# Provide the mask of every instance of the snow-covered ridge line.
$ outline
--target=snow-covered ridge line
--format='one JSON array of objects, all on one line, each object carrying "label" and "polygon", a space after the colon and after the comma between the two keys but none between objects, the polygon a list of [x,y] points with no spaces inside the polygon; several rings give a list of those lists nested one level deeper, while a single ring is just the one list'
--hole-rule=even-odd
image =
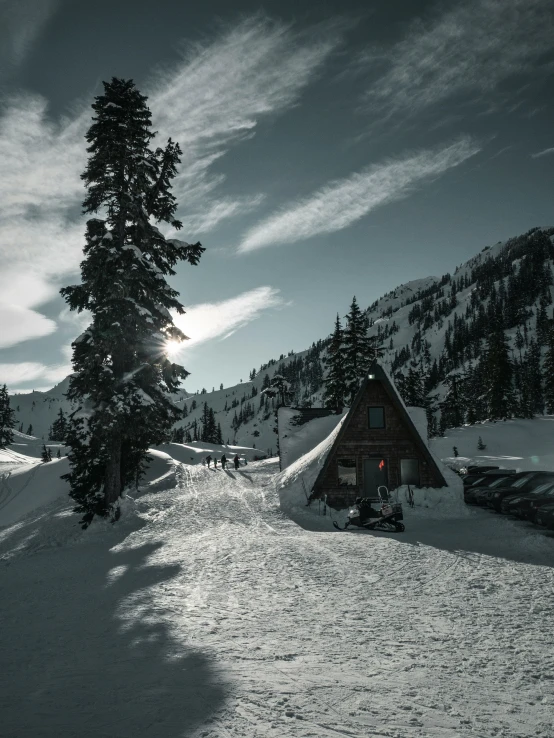
[{"label": "snow-covered ridge line", "polygon": [[[488,309],[490,298],[480,296],[480,282],[487,277],[487,271],[502,267],[506,284],[512,275],[519,274],[534,248],[533,234],[540,233],[554,237],[554,229],[542,228],[485,248],[465,263],[457,266],[452,274],[414,279],[388,292],[368,308],[367,313],[371,323],[370,334],[375,335],[384,350],[383,361],[391,374],[407,370],[410,360],[428,366],[442,361],[444,373],[445,350],[452,324],[457,321],[459,325],[469,324],[471,310],[482,302],[484,310]],[[320,406],[322,402],[322,382],[327,341],[326,337],[305,351],[286,355],[261,365],[248,381],[210,392],[190,394],[184,388],[175,399],[177,406],[185,411],[186,415],[178,426],[193,433],[194,421],[199,427],[202,417],[204,403],[214,411],[216,421],[221,427],[223,440],[240,445],[255,446],[265,453],[275,453],[277,448],[272,408],[261,405],[261,391],[276,372],[291,371],[286,378],[296,386],[294,404]],[[12,407],[16,407],[16,417],[26,431],[32,424],[32,432],[40,439],[45,438],[59,408],[69,412],[69,404],[64,396],[68,383],[66,379],[52,390],[12,397]],[[528,320],[527,341],[536,336],[535,320],[540,307],[538,298],[526,304],[525,308],[532,317]],[[448,391],[441,376],[432,386],[431,394],[436,394],[439,403]],[[507,329],[506,334],[513,349],[517,338],[515,329]],[[478,355],[462,366],[478,363]],[[544,265],[552,272],[552,260]],[[419,404],[410,398],[408,404]],[[494,289],[500,289],[497,281]]]}]

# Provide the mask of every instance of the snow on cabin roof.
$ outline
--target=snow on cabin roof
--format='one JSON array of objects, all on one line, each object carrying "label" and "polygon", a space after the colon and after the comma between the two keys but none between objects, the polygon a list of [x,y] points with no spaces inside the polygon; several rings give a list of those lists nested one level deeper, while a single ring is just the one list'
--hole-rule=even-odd
[{"label": "snow on cabin roof", "polygon": [[325,408],[301,408],[281,407],[278,411],[278,421],[280,464],[282,470],[288,467],[317,446],[332,433],[342,418],[346,415],[347,410],[338,414],[335,409]]}]

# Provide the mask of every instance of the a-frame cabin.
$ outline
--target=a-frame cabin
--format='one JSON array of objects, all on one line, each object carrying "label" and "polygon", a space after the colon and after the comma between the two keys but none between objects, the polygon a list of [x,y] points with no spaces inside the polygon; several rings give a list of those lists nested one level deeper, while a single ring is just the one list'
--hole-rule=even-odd
[{"label": "a-frame cabin", "polygon": [[362,383],[348,413],[345,418],[312,489],[311,499],[326,498],[330,507],[341,508],[353,503],[356,497],[376,497],[378,485],[386,485],[390,491],[401,485],[409,484],[415,487],[442,487],[448,484],[428,448],[426,440],[417,429],[393,383],[384,369],[375,361]]}]

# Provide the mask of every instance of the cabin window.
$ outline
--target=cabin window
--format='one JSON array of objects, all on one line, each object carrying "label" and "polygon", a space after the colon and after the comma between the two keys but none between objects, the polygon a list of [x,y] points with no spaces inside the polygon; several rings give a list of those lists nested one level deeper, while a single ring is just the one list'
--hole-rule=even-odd
[{"label": "cabin window", "polygon": [[385,416],[384,407],[368,407],[368,427],[371,429],[381,429],[385,428]]},{"label": "cabin window", "polygon": [[339,486],[357,486],[357,480],[356,459],[352,458],[344,458],[338,460],[338,482]]},{"label": "cabin window", "polygon": [[420,486],[420,480],[419,463],[418,459],[401,459],[400,465],[401,467],[401,485],[409,485]]}]

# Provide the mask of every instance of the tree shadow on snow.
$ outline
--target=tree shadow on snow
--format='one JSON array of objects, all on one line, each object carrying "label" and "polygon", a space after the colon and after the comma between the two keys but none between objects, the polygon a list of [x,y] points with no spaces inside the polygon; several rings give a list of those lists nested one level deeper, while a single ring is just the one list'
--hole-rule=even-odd
[{"label": "tree shadow on snow", "polygon": [[236,471],[248,480],[249,482],[254,483],[254,481],[251,475],[250,475],[245,472],[238,470]]},{"label": "tree shadow on snow", "polygon": [[[554,567],[554,532],[480,508],[468,510],[468,517],[434,517],[431,510],[427,518],[424,508],[416,508],[414,512],[404,504],[404,516],[405,532],[399,533],[362,529],[354,526],[339,534],[343,536],[367,536],[369,546],[372,537],[389,538],[403,545],[424,545],[456,553],[479,554],[501,558],[516,562]],[[324,515],[320,503],[318,516],[317,500],[309,506],[299,505],[291,506],[282,497],[281,508],[288,517],[305,530],[316,533],[339,533],[333,526],[333,520],[337,520],[340,525],[344,525],[346,511],[336,511],[328,507]]]},{"label": "tree shadow on snow", "polygon": [[2,734],[14,738],[33,736],[44,738],[66,736],[120,738],[175,738],[189,735],[201,725],[216,727],[213,716],[224,701],[225,682],[206,655],[185,643],[186,632],[177,640],[166,623],[182,620],[181,629],[187,631],[182,599],[177,596],[163,600],[172,612],[162,610],[157,597],[182,570],[176,563],[164,563],[159,541],[128,548],[132,541],[118,547],[129,531],[115,526],[105,546],[99,540],[27,555],[0,564],[2,595],[0,599],[0,621],[3,627],[0,642],[0,713],[2,717]]},{"label": "tree shadow on snow", "polygon": [[485,555],[522,563],[554,567],[554,536],[551,531],[547,531],[527,522],[515,520],[503,515],[498,515],[490,510],[471,510],[471,514],[468,518],[445,519],[426,518],[418,511],[417,517],[411,517],[409,509],[405,514],[404,523],[407,529],[402,533],[392,533],[355,529],[356,534],[390,538],[396,540],[400,543],[417,546],[424,545],[460,554],[464,553]]}]

